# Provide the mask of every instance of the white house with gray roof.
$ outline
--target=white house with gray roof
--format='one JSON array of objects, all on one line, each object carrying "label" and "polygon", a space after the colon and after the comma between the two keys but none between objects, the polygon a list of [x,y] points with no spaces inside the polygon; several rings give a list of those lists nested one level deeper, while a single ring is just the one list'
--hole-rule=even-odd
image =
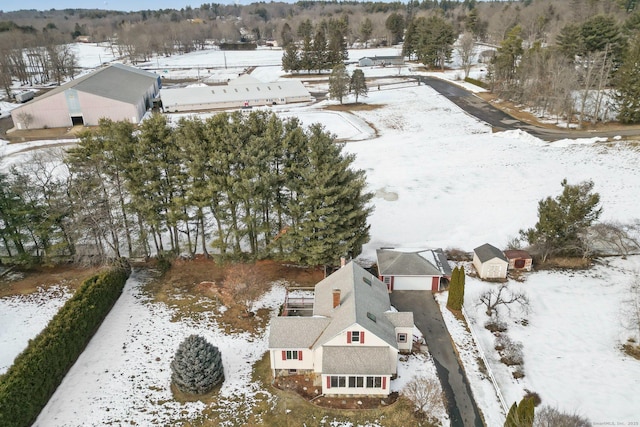
[{"label": "white house with gray roof", "polygon": [[396,290],[429,290],[437,292],[443,289],[451,278],[452,271],[444,253],[441,249],[432,250],[428,249],[390,248],[384,248],[376,250],[379,279],[385,283],[389,292]]},{"label": "white house with gray roof", "polygon": [[474,249],[473,264],[480,278],[485,279],[506,279],[509,262],[503,251],[487,243]]},{"label": "white house with gray roof", "polygon": [[113,64],[77,78],[54,89],[13,110],[12,117],[16,129],[33,129],[70,127],[76,125],[96,126],[101,118],[107,118],[116,121],[127,121],[138,124],[148,109],[152,107],[154,98],[158,95],[161,85],[159,76],[143,70],[119,64]]},{"label": "white house with gray roof", "polygon": [[297,374],[307,375],[313,379],[315,385],[320,385],[324,395],[374,395],[387,396],[390,392],[390,382],[397,372],[397,352],[411,352],[414,313],[392,311],[386,286],[372,274],[352,262],[325,278],[315,286],[313,311],[311,317],[276,317],[271,323],[269,335],[269,345],[271,368],[274,376]]}]

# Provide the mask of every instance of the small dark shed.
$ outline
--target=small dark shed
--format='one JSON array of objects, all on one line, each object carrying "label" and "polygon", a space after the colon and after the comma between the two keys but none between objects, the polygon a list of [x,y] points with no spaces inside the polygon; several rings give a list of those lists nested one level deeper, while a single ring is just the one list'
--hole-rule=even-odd
[{"label": "small dark shed", "polygon": [[509,270],[518,270],[531,271],[532,267],[532,258],[530,254],[526,251],[522,250],[505,250],[504,253],[508,260],[509,264],[508,266]]}]

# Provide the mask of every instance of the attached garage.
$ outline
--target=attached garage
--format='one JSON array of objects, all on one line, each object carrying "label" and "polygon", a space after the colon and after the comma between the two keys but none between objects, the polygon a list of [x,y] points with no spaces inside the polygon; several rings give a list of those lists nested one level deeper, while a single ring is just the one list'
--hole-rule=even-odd
[{"label": "attached garage", "polygon": [[446,287],[451,277],[451,268],[442,249],[432,250],[393,249],[377,249],[378,274],[381,281],[386,284],[389,292],[396,290],[430,290],[436,293]]}]

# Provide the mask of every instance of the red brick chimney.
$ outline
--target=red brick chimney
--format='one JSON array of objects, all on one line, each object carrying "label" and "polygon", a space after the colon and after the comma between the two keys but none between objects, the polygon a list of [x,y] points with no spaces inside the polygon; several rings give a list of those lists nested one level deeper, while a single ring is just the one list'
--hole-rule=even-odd
[{"label": "red brick chimney", "polygon": [[340,301],[341,293],[340,289],[333,289],[333,308],[335,308],[339,306],[340,305]]}]

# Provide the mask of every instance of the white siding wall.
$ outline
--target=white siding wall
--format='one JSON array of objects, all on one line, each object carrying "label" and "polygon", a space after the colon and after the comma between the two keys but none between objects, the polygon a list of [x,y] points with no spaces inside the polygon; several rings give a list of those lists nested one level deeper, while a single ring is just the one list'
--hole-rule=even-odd
[{"label": "white siding wall", "polygon": [[393,290],[424,290],[431,291],[432,276],[395,276],[393,284]]},{"label": "white siding wall", "polygon": [[397,340],[398,334],[403,333],[407,335],[407,342],[403,343],[397,342],[398,348],[399,351],[406,352],[411,351],[412,347],[413,335],[413,328],[397,327],[395,328],[396,336]]},{"label": "white siding wall", "polygon": [[474,253],[473,264],[480,277],[484,279],[506,278],[507,272],[508,262],[502,260],[498,258],[494,258],[483,263],[482,264],[476,254]]},{"label": "white siding wall", "polygon": [[[314,362],[313,351],[309,349],[270,349],[270,361],[272,370],[283,369],[312,370],[314,367]],[[303,356],[302,361],[298,360],[282,360],[282,351],[286,351],[288,350],[295,350],[302,351]]]},{"label": "white siding wall", "polygon": [[[347,345],[362,346],[372,346],[377,347],[388,346],[389,344],[385,341],[379,338],[375,335],[357,324],[355,324],[348,328],[347,328],[338,334],[333,338],[325,343],[324,346],[343,346]],[[353,342],[349,345],[347,338],[347,333],[351,333],[353,331],[358,331],[362,334],[364,331],[364,343],[361,341],[357,342]]]},{"label": "white siding wall", "polygon": [[345,387],[327,387],[327,383],[329,376],[325,375],[322,375],[322,386],[323,394],[328,395],[374,395],[387,396],[390,392],[390,376],[386,375],[377,375],[377,377],[381,377],[381,383],[384,387],[375,388],[366,387],[367,383],[367,376],[363,375],[350,375],[356,377],[363,377],[363,383],[364,387],[349,387],[349,375],[343,375],[345,378]]}]

